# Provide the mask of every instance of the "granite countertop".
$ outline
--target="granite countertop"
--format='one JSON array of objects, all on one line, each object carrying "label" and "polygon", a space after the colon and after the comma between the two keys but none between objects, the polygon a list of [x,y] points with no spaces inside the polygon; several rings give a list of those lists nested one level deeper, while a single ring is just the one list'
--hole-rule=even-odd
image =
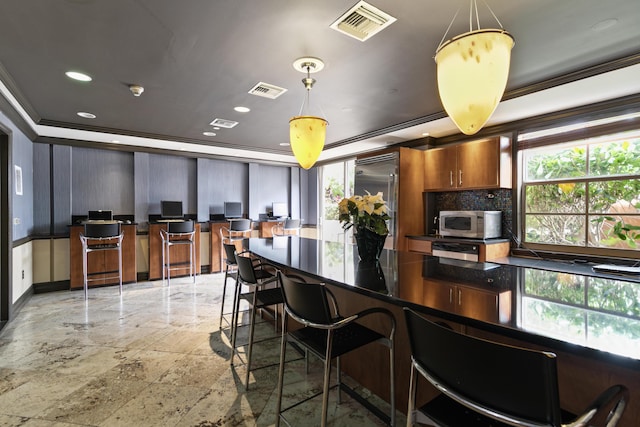
[{"label": "granite countertop", "polygon": [[[248,249],[258,256],[279,266],[296,269],[321,281],[387,302],[410,307],[446,320],[541,345],[585,356],[624,364],[640,371],[640,277],[628,277],[593,272],[593,265],[586,263],[557,262],[548,260],[507,257],[484,263],[479,263],[442,258],[411,252],[384,250],[377,265],[360,262],[354,245],[291,236],[271,239],[247,239]],[[499,300],[508,307],[509,316],[497,316],[492,320],[469,317],[439,308],[425,306],[430,287],[439,283],[471,287],[508,298]]]}]

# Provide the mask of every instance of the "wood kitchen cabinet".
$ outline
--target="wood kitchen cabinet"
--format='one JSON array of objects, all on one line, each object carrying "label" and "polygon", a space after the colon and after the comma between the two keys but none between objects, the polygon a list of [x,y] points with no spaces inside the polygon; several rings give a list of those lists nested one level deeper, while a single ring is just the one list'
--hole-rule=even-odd
[{"label": "wood kitchen cabinet", "polygon": [[505,137],[496,137],[462,143],[445,147],[429,149],[424,152],[425,158],[425,191],[443,191],[481,189],[511,188],[511,149],[509,139]]},{"label": "wood kitchen cabinet", "polygon": [[[494,241],[497,239],[491,239],[487,240],[479,241],[473,243],[478,245],[478,262],[486,262],[508,256],[511,250],[509,241],[505,239]],[[433,250],[433,242],[455,241],[459,242],[461,240],[453,240],[445,238],[441,238],[425,239],[420,237],[410,236],[407,239],[407,250],[413,252],[417,252],[432,256]]]},{"label": "wood kitchen cabinet", "polygon": [[480,288],[433,279],[423,279],[424,285],[424,305],[432,308],[457,314],[482,321],[504,323],[511,320],[511,291],[502,289],[490,289]]}]

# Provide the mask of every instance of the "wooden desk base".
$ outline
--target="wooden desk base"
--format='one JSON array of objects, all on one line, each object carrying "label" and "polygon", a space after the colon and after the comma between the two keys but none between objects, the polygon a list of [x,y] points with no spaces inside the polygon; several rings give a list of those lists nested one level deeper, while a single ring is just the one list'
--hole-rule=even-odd
[{"label": "wooden desk base", "polygon": [[[82,244],[79,237],[84,230],[84,225],[74,225],[70,227],[69,243],[70,253],[70,289],[82,289],[84,286]],[[123,267],[122,277],[123,283],[132,283],[137,281],[136,264],[136,224],[122,224],[121,228],[124,234],[122,244],[122,269]],[[118,268],[117,251],[101,251],[88,253],[88,273],[108,271],[115,272]],[[91,282],[88,283],[88,287],[92,287],[108,285],[118,285],[118,279],[98,280],[94,277]],[[115,273],[110,273],[106,276],[113,276]]]},{"label": "wooden desk base", "polygon": [[[166,223],[154,223],[149,225],[149,280],[155,280],[162,279],[162,239],[160,233],[161,228],[166,230]],[[172,247],[171,260],[177,264],[189,262],[189,245],[179,245]],[[200,231],[201,227],[199,223],[194,224],[195,234],[195,253],[196,251],[195,268],[196,274],[201,274],[200,249]],[[187,268],[185,271],[177,270],[171,272],[171,277],[187,276],[189,273]]]}]

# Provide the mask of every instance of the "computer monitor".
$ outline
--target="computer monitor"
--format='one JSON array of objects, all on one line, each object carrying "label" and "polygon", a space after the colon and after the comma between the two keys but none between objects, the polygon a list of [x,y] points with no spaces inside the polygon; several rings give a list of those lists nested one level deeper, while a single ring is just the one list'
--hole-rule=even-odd
[{"label": "computer monitor", "polygon": [[88,213],[88,218],[86,218],[90,221],[110,221],[113,219],[113,215],[111,210],[89,210]]},{"label": "computer monitor", "polygon": [[225,218],[230,218],[228,219],[237,218],[243,218],[242,207],[242,202],[224,202],[224,214]]},{"label": "computer monitor", "polygon": [[286,203],[278,202],[273,202],[272,205],[272,217],[280,218],[283,217],[288,217],[289,213],[288,210],[288,206]]},{"label": "computer monitor", "polygon": [[167,219],[182,219],[184,218],[183,214],[183,210],[182,201],[161,201],[161,217]]}]

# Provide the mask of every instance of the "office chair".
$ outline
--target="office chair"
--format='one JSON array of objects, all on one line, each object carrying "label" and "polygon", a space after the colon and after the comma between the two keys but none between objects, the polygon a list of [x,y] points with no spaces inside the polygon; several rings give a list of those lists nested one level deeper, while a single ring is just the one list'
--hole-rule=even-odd
[{"label": "office chair", "polygon": [[[559,399],[556,357],[553,353],[510,346],[465,335],[430,321],[408,308],[404,308],[412,357],[407,426],[412,426],[414,422],[431,423],[440,426],[496,426],[553,427],[587,425],[589,420],[611,406],[606,427],[616,426],[630,397],[626,386],[614,385],[601,394],[583,414],[577,417],[561,409]],[[418,409],[415,408],[418,372],[442,393]]]},{"label": "office chair", "polygon": [[168,286],[170,286],[171,271],[186,270],[185,262],[174,263],[173,268],[171,265],[171,249],[173,246],[180,247],[188,246],[189,254],[189,260],[188,264],[189,274],[195,284],[195,274],[196,270],[195,265],[196,258],[195,251],[195,235],[194,222],[190,220],[187,221],[171,222],[166,222],[167,228],[160,230],[162,241],[162,276],[163,284],[166,276]]},{"label": "office chair", "polygon": [[[121,229],[120,223],[86,223],[84,227],[84,232],[79,235],[82,244],[83,254],[83,275],[84,297],[88,300],[88,283],[92,281],[103,281],[118,278],[119,282],[119,291],[122,295],[122,249],[123,233]],[[103,251],[116,251],[118,258],[118,265],[117,276],[112,276],[104,277],[104,275],[113,273],[113,271],[92,272],[91,275],[100,275],[101,277],[93,279],[89,279],[88,264],[88,254],[94,252],[101,252]]]},{"label": "office chair", "polygon": [[273,236],[278,236],[295,235],[299,234],[299,231],[301,227],[301,219],[285,219],[284,221],[280,221],[275,225],[273,226],[271,231]]},{"label": "office chair", "polygon": [[[249,377],[252,370],[252,359],[257,311],[259,310],[265,313],[264,309],[270,306],[275,306],[283,303],[282,293],[279,287],[266,288],[265,286],[271,284],[277,284],[277,276],[266,269],[270,267],[275,271],[275,267],[246,256],[236,254],[237,276],[234,298],[234,306],[232,316],[232,330],[231,347],[232,353],[230,363],[234,366],[234,357],[238,352],[237,338],[240,314],[240,301],[245,300],[249,305],[249,333],[246,356],[246,369],[245,388],[249,390]],[[277,329],[277,307],[273,309],[274,323]],[[242,286],[249,287],[249,292],[242,293]],[[280,337],[278,335],[260,340],[262,341]]]},{"label": "office chair", "polygon": [[[321,426],[326,426],[328,405],[329,390],[338,387],[338,403],[340,403],[340,392],[344,391],[389,425],[395,425],[394,347],[395,325],[395,318],[389,310],[377,307],[370,308],[346,317],[340,315],[335,297],[324,284],[310,284],[297,282],[278,271],[278,276],[284,300],[284,310],[278,385],[277,415],[276,426],[279,426],[281,418],[288,423],[283,414],[290,409],[318,396],[323,395],[321,422]],[[340,356],[374,342],[380,343],[389,348],[390,415],[386,414],[366,400],[354,390],[341,381]],[[282,405],[285,355],[287,346],[289,340],[314,354],[324,362],[323,390],[283,409]],[[389,318],[390,332],[388,337],[357,322],[370,315],[381,315]],[[329,387],[332,359],[336,359],[337,383]],[[288,331],[287,324],[289,316],[304,327],[296,330]],[[381,374],[375,371],[374,375]]]}]

